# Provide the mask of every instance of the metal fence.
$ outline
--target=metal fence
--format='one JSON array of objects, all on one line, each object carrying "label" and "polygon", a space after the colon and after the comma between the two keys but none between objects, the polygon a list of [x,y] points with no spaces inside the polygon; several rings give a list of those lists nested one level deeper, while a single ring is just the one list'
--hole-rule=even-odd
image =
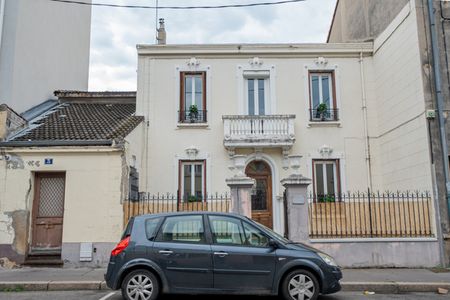
[{"label": "metal fence", "polygon": [[345,193],[338,195],[329,195],[325,196],[309,195],[309,234],[311,238],[386,238],[393,237],[397,238],[414,237],[434,237],[432,226],[432,206],[431,195],[427,192],[368,192]]},{"label": "metal fence", "polygon": [[153,194],[140,192],[137,199],[129,200],[124,201],[123,205],[124,213],[124,220],[125,225],[131,217],[144,214],[151,214],[171,212],[207,211],[218,212],[228,212],[231,205],[231,198],[229,193],[217,193],[211,194],[201,197],[182,197],[178,196],[178,193],[157,193]]}]

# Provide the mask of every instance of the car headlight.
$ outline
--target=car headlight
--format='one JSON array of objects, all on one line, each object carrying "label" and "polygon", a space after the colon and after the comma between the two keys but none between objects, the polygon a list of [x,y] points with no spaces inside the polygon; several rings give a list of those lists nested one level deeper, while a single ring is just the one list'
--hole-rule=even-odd
[{"label": "car headlight", "polygon": [[322,253],[318,253],[318,254],[327,265],[328,263],[328,265],[337,267],[338,266],[334,259],[330,256],[326,254]]}]

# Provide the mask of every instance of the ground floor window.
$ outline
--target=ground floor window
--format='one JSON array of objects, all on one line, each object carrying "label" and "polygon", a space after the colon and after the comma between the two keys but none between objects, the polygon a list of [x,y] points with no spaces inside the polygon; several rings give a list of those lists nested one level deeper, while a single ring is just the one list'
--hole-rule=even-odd
[{"label": "ground floor window", "polygon": [[205,159],[200,161],[180,161],[179,166],[179,188],[181,199],[185,202],[195,202],[203,200],[206,193],[206,163]]},{"label": "ground floor window", "polygon": [[339,160],[313,160],[313,176],[314,180],[313,184],[314,188],[314,199],[319,202],[332,202],[336,201],[337,197],[340,193],[340,175]]}]

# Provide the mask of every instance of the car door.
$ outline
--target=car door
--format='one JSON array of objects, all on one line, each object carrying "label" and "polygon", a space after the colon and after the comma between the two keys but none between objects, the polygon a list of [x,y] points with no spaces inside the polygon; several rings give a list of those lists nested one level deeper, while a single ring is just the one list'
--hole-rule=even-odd
[{"label": "car door", "polygon": [[213,240],[212,248],[213,256],[214,284],[214,289],[229,290],[272,290],[273,276],[275,272],[276,260],[276,252],[274,248],[269,247],[269,238],[260,230],[254,226],[238,218],[220,215],[210,215],[208,218]]},{"label": "car door", "polygon": [[180,216],[168,216],[164,221],[155,240],[153,248],[153,255],[159,265],[163,270],[170,284],[171,288],[182,289],[209,289],[213,287],[212,261],[211,245],[206,242],[204,220],[203,215],[182,215]]}]

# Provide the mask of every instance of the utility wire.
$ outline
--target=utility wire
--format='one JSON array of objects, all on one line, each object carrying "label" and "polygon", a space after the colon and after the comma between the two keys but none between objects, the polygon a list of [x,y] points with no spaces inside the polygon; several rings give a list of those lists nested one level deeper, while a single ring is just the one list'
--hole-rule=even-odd
[{"label": "utility wire", "polygon": [[181,10],[204,9],[215,9],[236,8],[247,7],[264,6],[279,5],[289,3],[294,3],[306,1],[307,0],[285,0],[274,2],[262,2],[243,4],[218,5],[214,6],[158,6],[160,7],[154,6],[132,5],[123,5],[103,3],[89,3],[81,1],[71,0],[50,0],[48,1],[63,3],[82,5],[93,6],[107,7],[120,8],[143,9],[154,9],[177,10]]}]

